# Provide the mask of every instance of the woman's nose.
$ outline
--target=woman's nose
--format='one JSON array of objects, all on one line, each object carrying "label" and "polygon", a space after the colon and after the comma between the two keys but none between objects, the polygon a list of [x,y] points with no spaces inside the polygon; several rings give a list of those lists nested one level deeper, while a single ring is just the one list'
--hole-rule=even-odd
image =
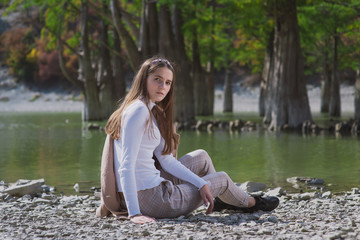
[{"label": "woman's nose", "polygon": [[163,81],[160,81],[159,86],[160,88],[164,88],[165,84]]}]

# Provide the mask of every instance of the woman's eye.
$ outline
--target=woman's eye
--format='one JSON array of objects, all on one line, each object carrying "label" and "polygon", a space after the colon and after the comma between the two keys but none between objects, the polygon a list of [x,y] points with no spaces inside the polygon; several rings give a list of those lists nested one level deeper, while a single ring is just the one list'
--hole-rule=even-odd
[{"label": "woman's eye", "polygon": [[166,85],[171,86],[171,82],[166,82]]}]

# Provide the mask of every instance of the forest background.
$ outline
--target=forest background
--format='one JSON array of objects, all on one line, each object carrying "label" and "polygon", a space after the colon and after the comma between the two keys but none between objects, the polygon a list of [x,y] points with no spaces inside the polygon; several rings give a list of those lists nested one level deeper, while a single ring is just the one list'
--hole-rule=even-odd
[{"label": "forest background", "polygon": [[245,0],[241,1],[219,0],[179,0],[175,1],[161,0],[156,1],[142,0],[103,0],[99,1],[81,0],[3,0],[0,7],[6,8],[5,15],[15,11],[20,13],[17,27],[2,26],[0,34],[0,54],[1,64],[9,66],[11,73],[16,76],[19,82],[46,87],[56,84],[66,85],[70,83],[82,92],[84,102],[83,121],[104,120],[112,113],[118,100],[124,96],[131,77],[143,60],[154,55],[164,56],[175,62],[178,70],[176,81],[176,121],[184,123],[192,122],[196,116],[208,116],[214,114],[214,84],[219,78],[224,85],[224,112],[232,112],[232,84],[234,73],[240,69],[248,69],[260,83],[259,113],[271,130],[286,126],[295,128],[312,119],[306,88],[306,79],[315,79],[321,83],[321,112],[328,113],[330,117],[340,117],[340,83],[345,81],[354,85],[354,118],[360,120],[360,0],[297,0]]}]

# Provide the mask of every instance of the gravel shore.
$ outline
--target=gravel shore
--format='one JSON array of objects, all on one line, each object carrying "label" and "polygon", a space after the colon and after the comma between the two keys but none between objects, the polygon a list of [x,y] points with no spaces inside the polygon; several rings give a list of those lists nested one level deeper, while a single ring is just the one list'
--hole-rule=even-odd
[{"label": "gravel shore", "polygon": [[44,193],[37,197],[32,197],[28,195],[19,198],[4,194],[0,194],[0,239],[140,239],[360,239],[360,195],[357,188],[352,191],[338,195],[327,192],[323,193],[317,192],[297,194],[286,194],[280,197],[280,204],[278,208],[271,212],[242,213],[229,211],[216,212],[205,216],[205,208],[202,207],[188,215],[173,219],[158,219],[156,223],[140,225],[136,225],[127,220],[119,220],[114,217],[100,218],[95,217],[95,209],[100,203],[99,197],[95,195],[74,196],[57,196],[50,193]]}]

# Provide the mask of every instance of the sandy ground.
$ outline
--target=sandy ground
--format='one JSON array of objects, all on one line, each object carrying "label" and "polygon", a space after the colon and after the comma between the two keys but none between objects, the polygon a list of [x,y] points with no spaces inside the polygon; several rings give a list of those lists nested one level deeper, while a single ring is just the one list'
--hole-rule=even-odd
[{"label": "sandy ground", "polygon": [[[79,94],[70,93],[48,92],[41,92],[33,91],[23,85],[15,84],[14,79],[7,74],[7,68],[0,68],[0,112],[81,112],[84,107]],[[259,87],[247,89],[241,88],[236,84],[234,84],[234,91],[233,98],[234,104],[233,108],[234,112],[258,112],[259,91]],[[343,85],[341,88],[341,105],[342,113],[346,113],[348,115],[354,112],[354,86]],[[315,87],[308,84],[308,93],[311,110],[314,113],[320,113],[320,87]],[[222,86],[217,86],[215,93],[215,102],[214,107],[215,112],[222,112],[223,108],[223,91]]]}]

